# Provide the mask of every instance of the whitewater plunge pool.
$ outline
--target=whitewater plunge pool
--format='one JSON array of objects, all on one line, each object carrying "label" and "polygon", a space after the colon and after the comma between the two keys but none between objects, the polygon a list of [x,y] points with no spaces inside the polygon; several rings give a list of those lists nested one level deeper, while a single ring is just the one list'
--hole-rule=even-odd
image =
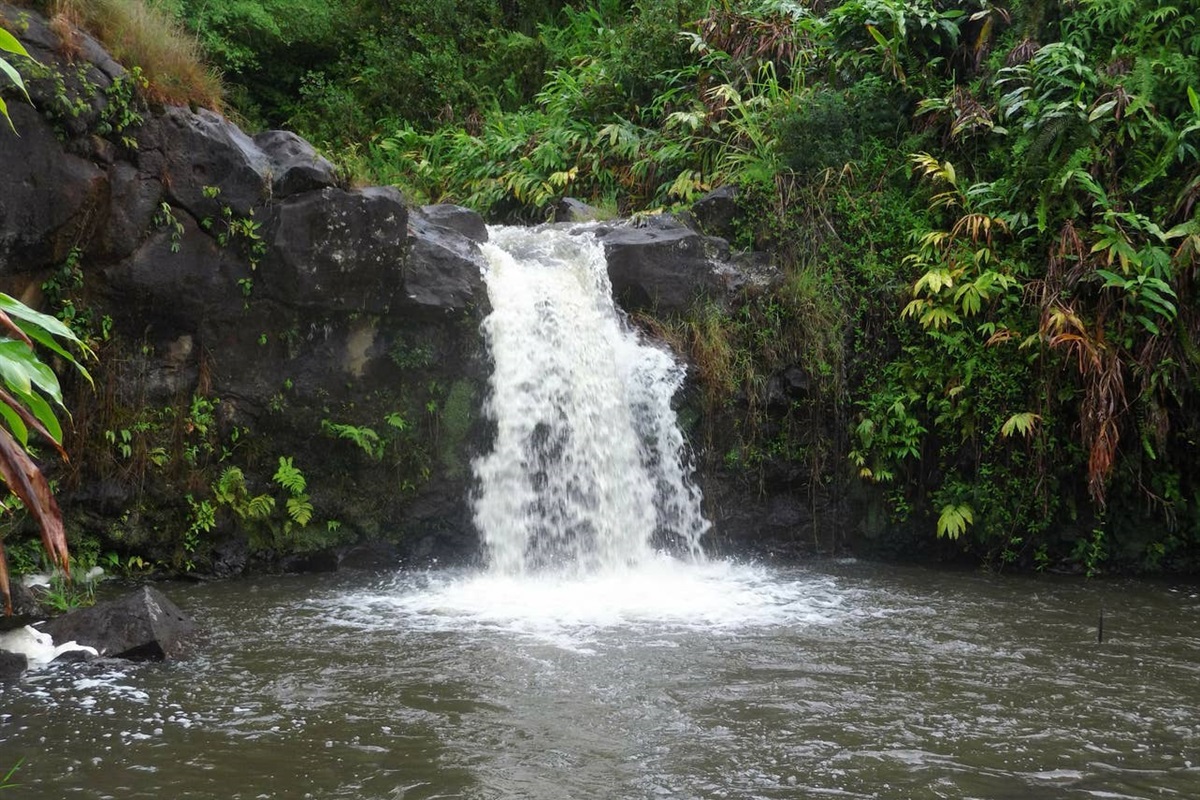
[{"label": "whitewater plunge pool", "polygon": [[[614,798],[1194,798],[1200,791],[1200,593],[1161,585],[1004,578],[848,563],[782,570],[715,564],[688,567],[658,560],[633,574],[563,583],[449,573],[274,578],[167,589],[207,629],[197,657],[172,664],[97,663],[46,669],[0,689],[0,772],[24,758],[13,798]],[[1107,608],[1104,644],[1095,643],[1100,605]]]}]

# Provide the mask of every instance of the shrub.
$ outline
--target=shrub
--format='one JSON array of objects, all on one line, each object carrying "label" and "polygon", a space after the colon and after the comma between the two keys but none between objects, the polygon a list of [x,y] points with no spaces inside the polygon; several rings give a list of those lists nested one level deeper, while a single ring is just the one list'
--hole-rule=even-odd
[{"label": "shrub", "polygon": [[[149,83],[144,92],[151,101],[171,104],[200,106],[219,110],[222,106],[222,87],[218,76],[204,64],[198,43],[161,7],[136,0],[27,0],[25,4],[37,8],[57,20],[71,23],[96,37],[117,61],[128,67],[138,66]],[[64,47],[71,48],[74,44],[64,41]]]}]

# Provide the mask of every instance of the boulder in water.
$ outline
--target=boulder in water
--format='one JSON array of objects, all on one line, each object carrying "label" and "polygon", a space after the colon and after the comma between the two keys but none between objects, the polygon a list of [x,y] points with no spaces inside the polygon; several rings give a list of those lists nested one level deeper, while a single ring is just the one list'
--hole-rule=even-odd
[{"label": "boulder in water", "polygon": [[575,223],[596,221],[602,218],[600,210],[588,204],[574,198],[566,197],[557,202],[554,207],[554,222],[560,222]]},{"label": "boulder in water", "polygon": [[16,680],[28,667],[28,658],[22,653],[17,653],[0,650],[0,682]]},{"label": "boulder in water", "polygon": [[196,633],[195,623],[162,593],[152,587],[144,587],[121,598],[71,612],[48,623],[47,629],[55,639],[64,640],[70,639],[95,648],[103,655],[138,660],[159,660],[179,656]]},{"label": "boulder in water", "polygon": [[488,241],[488,234],[486,224],[481,216],[476,212],[464,207],[451,204],[436,204],[421,207],[413,212],[436,226],[456,231],[474,242],[480,243]]}]

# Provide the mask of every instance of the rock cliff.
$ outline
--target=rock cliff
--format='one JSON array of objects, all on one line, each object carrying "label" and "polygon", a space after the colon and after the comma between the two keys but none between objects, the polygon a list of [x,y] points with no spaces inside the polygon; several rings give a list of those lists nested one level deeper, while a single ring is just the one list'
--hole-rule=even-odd
[{"label": "rock cliff", "polygon": [[120,550],[152,552],[162,563],[226,573],[370,539],[390,540],[398,548],[384,557],[461,557],[474,551],[467,504],[470,445],[487,369],[477,326],[486,310],[477,241],[487,236],[481,219],[462,208],[411,208],[394,188],[350,188],[310,145],[289,132],[270,131],[251,137],[211,110],[143,107],[121,86],[136,80],[80,31],[69,48],[39,15],[0,4],[1,14],[39,63],[27,68],[32,106],[15,98],[9,105],[17,135],[6,133],[0,143],[0,282],[6,292],[73,320],[97,345],[96,386],[71,385],[73,463],[57,476],[73,534]]}]

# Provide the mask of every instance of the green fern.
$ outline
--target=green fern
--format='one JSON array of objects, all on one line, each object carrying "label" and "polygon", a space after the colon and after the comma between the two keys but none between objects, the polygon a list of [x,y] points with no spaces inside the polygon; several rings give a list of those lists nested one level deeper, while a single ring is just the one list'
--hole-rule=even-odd
[{"label": "green fern", "polygon": [[372,459],[378,461],[383,458],[386,444],[374,429],[366,426],[358,426],[350,424],[335,423],[327,419],[322,421],[321,426],[322,431],[329,435],[352,442],[361,449]]},{"label": "green fern", "polygon": [[279,466],[273,478],[276,483],[285,489],[294,497],[300,496],[305,493],[307,486],[306,480],[300,469],[294,466],[292,458],[280,456],[279,461]]},{"label": "green fern", "polygon": [[301,526],[306,526],[310,521],[314,513],[314,509],[307,495],[300,494],[289,498],[286,503],[287,512],[290,518],[297,524]]},{"label": "green fern", "polygon": [[963,503],[955,505],[946,505],[942,510],[937,523],[937,536],[957,540],[974,522],[974,511],[969,504]]}]

